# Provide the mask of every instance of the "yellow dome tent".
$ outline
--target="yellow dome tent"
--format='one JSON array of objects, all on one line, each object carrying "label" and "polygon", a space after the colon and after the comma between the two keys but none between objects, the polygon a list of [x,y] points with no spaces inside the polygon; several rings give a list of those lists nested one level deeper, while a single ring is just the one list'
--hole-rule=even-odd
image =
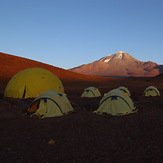
[{"label": "yellow dome tent", "polygon": [[127,96],[131,96],[130,91],[128,90],[129,89],[123,86],[121,86],[117,88],[123,91],[129,95]]},{"label": "yellow dome tent", "polygon": [[50,117],[61,116],[70,112],[71,111],[73,111],[73,109],[68,99],[65,94],[58,91],[50,90],[51,91],[47,91],[39,95],[31,104],[28,109],[28,110],[26,114],[31,115],[31,116],[36,115],[41,118]]},{"label": "yellow dome tent", "polygon": [[11,78],[11,79],[8,83],[5,89],[4,94],[5,97],[22,98],[34,98],[41,94],[42,93],[49,90],[56,90],[62,92],[64,92],[64,88],[62,84],[62,83],[58,77],[49,71],[42,68],[28,68],[30,69],[26,69],[19,72]]},{"label": "yellow dome tent", "polygon": [[97,97],[101,96],[101,94],[98,89],[98,88],[93,87],[89,87],[85,89],[84,88],[83,94],[82,92],[81,98],[86,97]]},{"label": "yellow dome tent", "polygon": [[152,86],[150,86],[146,88],[143,95],[146,96],[160,96],[160,92],[159,91],[156,87]]},{"label": "yellow dome tent", "polygon": [[102,114],[101,115],[105,113],[113,115],[113,116],[118,115],[123,115],[136,112],[134,105],[131,99],[128,95],[128,94],[123,92],[123,91],[116,89],[115,89],[111,91],[104,95],[104,96],[100,101],[100,103],[98,108],[95,112],[94,110],[94,113]]}]

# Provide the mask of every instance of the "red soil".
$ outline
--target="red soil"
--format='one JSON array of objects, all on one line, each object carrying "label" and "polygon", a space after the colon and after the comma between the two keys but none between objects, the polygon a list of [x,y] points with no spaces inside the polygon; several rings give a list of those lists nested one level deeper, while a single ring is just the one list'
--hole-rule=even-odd
[{"label": "red soil", "polygon": [[[162,162],[162,134],[163,100],[162,96],[158,97],[143,97],[142,94],[146,87],[150,85],[156,86],[160,91],[161,95],[163,95],[163,82],[162,77],[152,78],[138,78],[118,79],[97,77],[91,76],[81,75],[51,66],[17,57],[14,59],[9,55],[4,55],[9,58],[2,57],[0,54],[0,64],[6,67],[1,66],[0,73],[0,87],[1,91],[0,102],[0,127],[1,131],[0,144],[0,162],[7,163],[13,162],[28,163],[52,163],[57,162],[70,163],[74,162],[78,163],[95,162],[152,162],[157,163]],[[33,99],[16,99],[3,97],[3,92],[8,81],[16,72],[28,67],[42,67],[52,71],[54,73],[62,80],[67,96],[71,103],[75,111],[73,113],[60,117],[48,118],[44,119],[30,118],[23,114]],[[93,110],[97,109],[101,97],[89,99],[85,98],[79,98],[84,88],[88,86],[97,86],[102,94],[103,94],[114,88],[118,87],[122,85],[128,87],[132,95],[134,102],[139,109],[137,113],[128,115],[115,117],[109,116],[102,116],[92,113]]]}]

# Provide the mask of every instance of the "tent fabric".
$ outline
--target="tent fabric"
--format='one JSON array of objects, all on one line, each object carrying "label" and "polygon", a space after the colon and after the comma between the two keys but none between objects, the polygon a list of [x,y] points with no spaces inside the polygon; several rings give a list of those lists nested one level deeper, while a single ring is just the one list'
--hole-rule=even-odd
[{"label": "tent fabric", "polygon": [[101,96],[101,94],[98,89],[99,88],[91,87],[87,87],[89,88],[84,89],[83,94],[82,92],[81,98],[86,97],[90,98],[91,97],[97,97]]},{"label": "tent fabric", "polygon": [[48,117],[52,117],[61,116],[70,112],[71,111],[73,111],[73,109],[68,99],[65,94],[62,93],[58,91],[52,90],[48,91],[47,91],[39,95],[31,104],[28,109],[27,114],[32,115],[30,116],[37,115],[39,117],[43,118]]},{"label": "tent fabric", "polygon": [[58,77],[49,71],[42,68],[28,68],[30,69],[26,69],[19,72],[12,77],[8,83],[5,89],[4,94],[5,97],[22,98],[35,98],[42,93],[49,90],[56,90],[61,92],[64,93],[64,88],[62,83]]},{"label": "tent fabric", "polygon": [[159,91],[156,87],[152,86],[150,86],[146,88],[143,94],[145,96],[160,96],[160,92]]},{"label": "tent fabric", "polygon": [[128,90],[129,89],[123,86],[121,86],[117,88],[123,91],[129,95],[127,96],[131,96],[130,91]]},{"label": "tent fabric", "polygon": [[113,115],[113,116],[118,115],[123,115],[131,113],[135,113],[136,112],[136,108],[135,108],[131,98],[127,95],[129,94],[123,92],[123,91],[116,89],[113,90],[104,95],[102,99],[100,101],[98,109],[95,111],[94,112],[94,113],[101,114],[101,115],[105,113]]}]

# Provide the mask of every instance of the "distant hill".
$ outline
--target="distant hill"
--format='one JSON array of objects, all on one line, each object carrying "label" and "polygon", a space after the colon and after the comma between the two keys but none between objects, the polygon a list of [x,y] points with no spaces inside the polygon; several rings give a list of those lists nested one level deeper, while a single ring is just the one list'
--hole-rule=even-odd
[{"label": "distant hill", "polygon": [[85,75],[73,72],[60,68],[50,65],[40,62],[25,58],[19,57],[12,55],[0,52],[0,82],[5,84],[18,72],[25,69],[34,67],[38,67],[46,69],[50,71],[56,75],[60,78],[62,82],[67,83],[72,83],[72,86],[70,87],[75,87],[75,84],[77,84],[77,81],[87,81],[92,82],[90,81],[96,82],[100,82],[112,79],[110,78],[105,78],[94,76]]},{"label": "distant hill", "polygon": [[139,77],[152,77],[158,75],[163,72],[163,65],[159,65],[153,62],[147,61],[149,62],[143,62],[136,59],[129,54],[122,51],[120,51],[116,53],[111,55],[106,56],[102,58],[101,59],[91,63],[82,65],[81,66],[70,69],[68,70],[75,72],[83,74],[93,75],[102,76],[111,76],[126,77],[130,76]]},{"label": "distant hill", "polygon": [[155,78],[159,79],[157,78],[162,79],[163,79],[163,73],[162,73],[154,77]]}]

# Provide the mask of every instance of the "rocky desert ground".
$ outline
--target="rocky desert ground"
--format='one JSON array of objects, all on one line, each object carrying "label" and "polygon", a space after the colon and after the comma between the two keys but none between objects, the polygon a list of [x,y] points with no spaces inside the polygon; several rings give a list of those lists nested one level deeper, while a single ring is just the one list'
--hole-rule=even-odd
[{"label": "rocky desert ground", "polygon": [[[128,78],[110,78],[82,75],[37,62],[31,61],[16,57],[14,57],[2,54],[1,56],[0,85],[0,128],[1,132],[0,141],[0,162],[5,163],[9,163],[13,162],[18,163],[61,163],[79,163],[96,162],[100,163],[117,162],[147,162],[160,163],[163,161],[162,154],[162,137],[163,97],[163,74],[156,77],[144,78],[136,78],[132,77]],[[16,99],[4,97],[3,94],[5,88],[10,78],[17,72],[30,67],[41,67],[50,70],[60,78],[64,86],[68,98],[74,109],[74,112],[60,117],[47,118],[43,119],[35,118],[31,118],[24,114],[27,108],[34,99]],[[98,115],[93,113],[92,111],[98,108],[99,102],[102,97],[90,98],[80,98],[83,89],[90,86],[94,86],[98,88],[102,95],[115,88],[121,86],[127,87],[131,93],[131,97],[138,109],[137,113],[122,116]],[[144,97],[142,94],[146,87],[151,85],[155,86],[159,89],[161,96],[157,97]]]}]

